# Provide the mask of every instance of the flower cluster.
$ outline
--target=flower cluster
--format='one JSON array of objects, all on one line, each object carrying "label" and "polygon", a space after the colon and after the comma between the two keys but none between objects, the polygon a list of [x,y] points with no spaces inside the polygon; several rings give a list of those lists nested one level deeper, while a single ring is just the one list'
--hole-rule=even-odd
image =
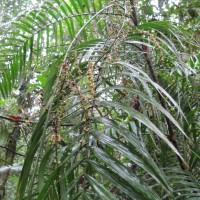
[{"label": "flower cluster", "polygon": [[91,62],[89,62],[88,67],[87,74],[89,82],[88,81],[89,87],[89,88],[92,99],[94,99],[95,92],[94,83],[94,64]]},{"label": "flower cluster", "polygon": [[[139,33],[144,35],[148,37],[149,37],[149,38],[151,41],[156,47],[156,49],[157,49],[160,56],[160,64],[162,64],[164,62],[163,55],[161,48],[161,47],[160,43],[154,35],[150,33],[143,30],[141,30],[137,29],[137,33],[138,31]],[[148,47],[144,46],[146,45],[143,45],[145,49],[145,47],[146,47],[146,52],[148,48]]]}]

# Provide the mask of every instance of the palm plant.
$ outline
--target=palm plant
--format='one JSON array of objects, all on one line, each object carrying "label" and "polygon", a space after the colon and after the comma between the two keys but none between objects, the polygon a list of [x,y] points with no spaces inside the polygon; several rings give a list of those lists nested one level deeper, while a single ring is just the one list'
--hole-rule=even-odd
[{"label": "palm plant", "polygon": [[197,95],[199,87],[198,77],[199,55],[192,57],[190,65],[181,57],[183,53],[190,54],[185,50],[189,47],[195,51],[197,47],[196,41],[189,40],[189,35],[169,22],[161,21],[154,21],[140,24],[134,1],[80,0],[75,1],[71,0],[50,0],[45,2],[37,9],[20,16],[8,27],[2,37],[0,59],[2,65],[0,89],[3,98],[8,98],[17,87],[28,77],[36,80],[36,84],[30,84],[31,98],[41,97],[36,103],[31,105],[32,109],[37,109],[34,120],[27,122],[31,129],[25,158],[16,193],[17,199],[135,199],[139,200],[162,199],[196,199],[200,198],[199,177],[199,138],[198,115],[199,111],[198,98],[192,99],[193,94]]}]

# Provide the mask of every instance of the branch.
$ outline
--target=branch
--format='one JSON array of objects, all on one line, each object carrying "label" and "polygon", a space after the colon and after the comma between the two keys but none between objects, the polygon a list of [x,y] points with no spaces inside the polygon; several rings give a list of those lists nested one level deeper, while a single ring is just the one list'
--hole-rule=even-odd
[{"label": "branch", "polygon": [[12,122],[17,122],[28,123],[26,122],[30,123],[34,123],[29,121],[28,120],[20,119],[15,119],[11,117],[7,116],[4,116],[0,115],[0,119],[4,119]]},{"label": "branch", "polygon": [[[10,117],[0,115],[0,119],[9,120],[7,121],[16,122],[24,123],[35,124],[39,122],[36,121],[32,121],[20,119],[21,120],[17,120]],[[70,123],[68,124],[61,124],[61,126],[70,127],[70,126],[74,126],[76,124]]]},{"label": "branch", "polygon": [[20,153],[18,153],[4,146],[0,145],[0,149],[1,148],[7,149],[6,150],[11,152],[16,155],[24,157],[26,156]]}]

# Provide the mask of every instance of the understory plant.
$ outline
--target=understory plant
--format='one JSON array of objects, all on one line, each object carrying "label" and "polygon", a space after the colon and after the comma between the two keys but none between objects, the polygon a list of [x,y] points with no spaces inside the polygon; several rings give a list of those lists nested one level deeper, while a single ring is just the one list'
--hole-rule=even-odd
[{"label": "understory plant", "polygon": [[[16,98],[18,106],[14,114],[20,114],[20,119],[1,117],[7,123],[2,123],[1,128],[11,123],[10,128],[18,131],[15,151],[22,150],[24,155],[21,159],[22,166],[16,191],[16,199],[37,199],[64,200],[83,199],[87,200],[96,199],[174,200],[196,200],[200,198],[199,172],[199,139],[199,68],[200,64],[199,43],[191,37],[192,32],[185,31],[183,27],[169,21],[161,20],[145,21],[138,4],[132,0],[111,1],[103,0],[48,0],[36,9],[30,11],[20,15],[7,26],[1,35],[0,50],[1,75],[0,84],[1,99]],[[16,155],[12,154],[14,160],[9,163],[17,162]]]}]

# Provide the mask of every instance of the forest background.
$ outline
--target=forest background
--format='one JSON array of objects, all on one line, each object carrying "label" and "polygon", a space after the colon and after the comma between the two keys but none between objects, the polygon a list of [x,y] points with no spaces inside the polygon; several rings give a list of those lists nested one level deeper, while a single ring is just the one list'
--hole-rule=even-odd
[{"label": "forest background", "polygon": [[177,1],[163,0],[154,1],[148,0],[49,0],[45,1],[11,0],[1,0],[0,19],[0,199],[39,199],[70,199],[77,199],[94,200],[98,199],[173,200],[200,200],[200,129],[199,125],[200,117],[200,74],[200,2],[196,0],[181,0]]}]

